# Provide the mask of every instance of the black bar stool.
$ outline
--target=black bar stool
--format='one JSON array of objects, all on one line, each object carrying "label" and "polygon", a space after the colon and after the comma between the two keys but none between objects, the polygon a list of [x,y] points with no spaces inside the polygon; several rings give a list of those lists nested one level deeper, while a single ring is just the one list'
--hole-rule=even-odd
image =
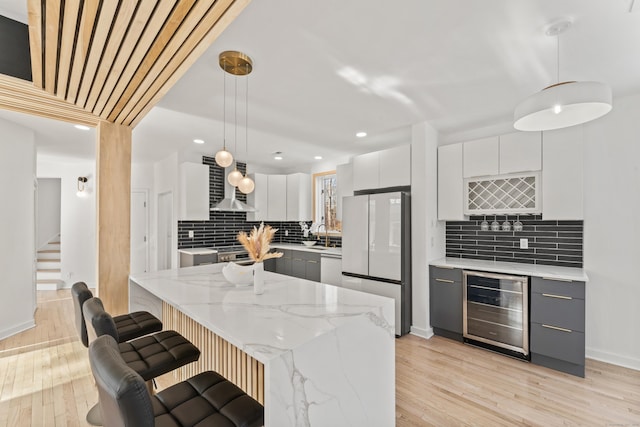
[{"label": "black bar stool", "polygon": [[100,403],[104,410],[103,419],[105,427],[126,426],[147,427],[164,426],[258,427],[264,425],[264,407],[232,383],[215,372],[209,371],[197,375],[164,390],[155,395],[150,395],[144,383],[144,379],[123,360],[119,346],[111,336],[104,335],[91,342],[89,349],[90,364],[98,388]]}]

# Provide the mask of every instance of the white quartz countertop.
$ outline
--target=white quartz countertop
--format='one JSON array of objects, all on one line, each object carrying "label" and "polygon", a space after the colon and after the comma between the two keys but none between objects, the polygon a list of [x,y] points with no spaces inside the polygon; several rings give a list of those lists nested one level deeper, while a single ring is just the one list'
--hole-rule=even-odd
[{"label": "white quartz countertop", "polygon": [[480,271],[485,271],[528,276],[544,277],[554,279],[581,281],[588,282],[588,277],[584,269],[577,268],[515,263],[481,260],[446,257],[430,262],[431,266],[457,268]]},{"label": "white quartz countertop", "polygon": [[130,276],[130,281],[171,305],[261,362],[265,363],[319,336],[350,324],[365,320],[384,330],[384,333],[394,335],[394,301],[388,298],[264,271],[265,292],[261,295],[255,295],[252,286],[236,286],[226,281],[220,271],[227,263],[209,265],[183,268]]},{"label": "white quartz countertop", "polygon": [[275,243],[271,243],[270,246],[276,249],[291,250],[295,250],[309,252],[317,253],[335,256],[342,256],[342,249],[333,247],[326,248],[318,243],[314,246],[308,247],[301,243],[299,244],[291,244],[281,243],[283,244]]},{"label": "white quartz countertop", "polygon": [[180,249],[178,250],[179,252],[193,255],[200,255],[213,254],[218,253],[218,250],[213,249],[209,248],[187,248],[185,249]]}]

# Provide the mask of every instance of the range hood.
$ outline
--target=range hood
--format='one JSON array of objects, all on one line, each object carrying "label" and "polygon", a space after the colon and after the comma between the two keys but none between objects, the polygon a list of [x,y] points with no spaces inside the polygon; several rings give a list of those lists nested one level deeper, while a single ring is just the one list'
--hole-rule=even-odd
[{"label": "range hood", "polygon": [[224,190],[224,199],[219,202],[214,206],[210,208],[210,211],[220,211],[243,212],[255,212],[258,210],[253,207],[236,199],[235,195],[236,193],[236,187],[230,184],[227,179],[227,174],[235,169],[235,162],[230,166],[225,169],[223,174]]}]

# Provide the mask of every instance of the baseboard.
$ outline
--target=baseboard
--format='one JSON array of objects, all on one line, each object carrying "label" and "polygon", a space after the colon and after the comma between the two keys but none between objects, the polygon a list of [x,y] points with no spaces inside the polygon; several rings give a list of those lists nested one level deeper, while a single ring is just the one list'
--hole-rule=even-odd
[{"label": "baseboard", "polygon": [[59,283],[41,283],[37,284],[36,289],[39,291],[54,291],[59,289],[63,287],[62,286],[61,283],[57,282]]},{"label": "baseboard", "polygon": [[33,319],[23,323],[4,330],[0,331],[0,340],[4,339],[24,331],[29,329],[35,327],[35,322]]},{"label": "baseboard", "polygon": [[[77,282],[82,280],[78,280],[74,281],[65,281],[60,288],[61,289],[71,289],[72,285]],[[85,282],[87,286],[87,287],[95,293],[96,291],[95,289],[96,287],[94,282]]]},{"label": "baseboard", "polygon": [[640,371],[640,359],[620,355],[591,348],[586,348],[586,358],[597,360],[603,362],[612,364]]},{"label": "baseboard", "polygon": [[414,326],[411,326],[410,330],[410,334],[421,337],[427,339],[431,338],[434,334],[433,333],[433,329],[431,328],[425,329]]}]

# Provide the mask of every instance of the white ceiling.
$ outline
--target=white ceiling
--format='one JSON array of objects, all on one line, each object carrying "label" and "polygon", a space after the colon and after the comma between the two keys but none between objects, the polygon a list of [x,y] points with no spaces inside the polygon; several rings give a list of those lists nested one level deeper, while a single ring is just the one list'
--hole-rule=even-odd
[{"label": "white ceiling", "polygon": [[[312,162],[314,154],[336,159],[409,141],[411,124],[428,120],[447,141],[461,139],[474,129],[490,127],[485,133],[510,130],[514,106],[527,96],[556,81],[556,39],[544,36],[544,26],[562,17],[574,20],[573,29],[561,36],[560,80],[596,80],[610,84],[615,97],[640,92],[640,4],[630,12],[631,0],[404,0],[395,2],[375,0],[295,0],[253,1],[134,131],[134,160],[157,160],[176,150],[212,154],[221,147],[223,73],[217,64],[220,51],[239,50],[252,57],[255,69],[249,78],[249,152],[245,153],[244,79],[239,80],[238,143],[234,145],[233,106],[233,77],[227,78],[227,146],[239,159],[269,166],[289,167]],[[76,151],[70,140],[93,143],[93,136],[74,130],[64,137],[65,144],[51,140],[70,125],[53,125],[43,119],[25,118],[20,123],[32,126],[51,139],[45,149],[65,153]],[[26,0],[1,0],[0,13],[26,23]],[[282,150],[285,159],[277,164],[269,153]],[[363,129],[370,136],[358,140],[354,134]],[[198,147],[190,140],[201,137],[207,144]],[[0,116],[12,120],[15,114],[3,112]]]}]

